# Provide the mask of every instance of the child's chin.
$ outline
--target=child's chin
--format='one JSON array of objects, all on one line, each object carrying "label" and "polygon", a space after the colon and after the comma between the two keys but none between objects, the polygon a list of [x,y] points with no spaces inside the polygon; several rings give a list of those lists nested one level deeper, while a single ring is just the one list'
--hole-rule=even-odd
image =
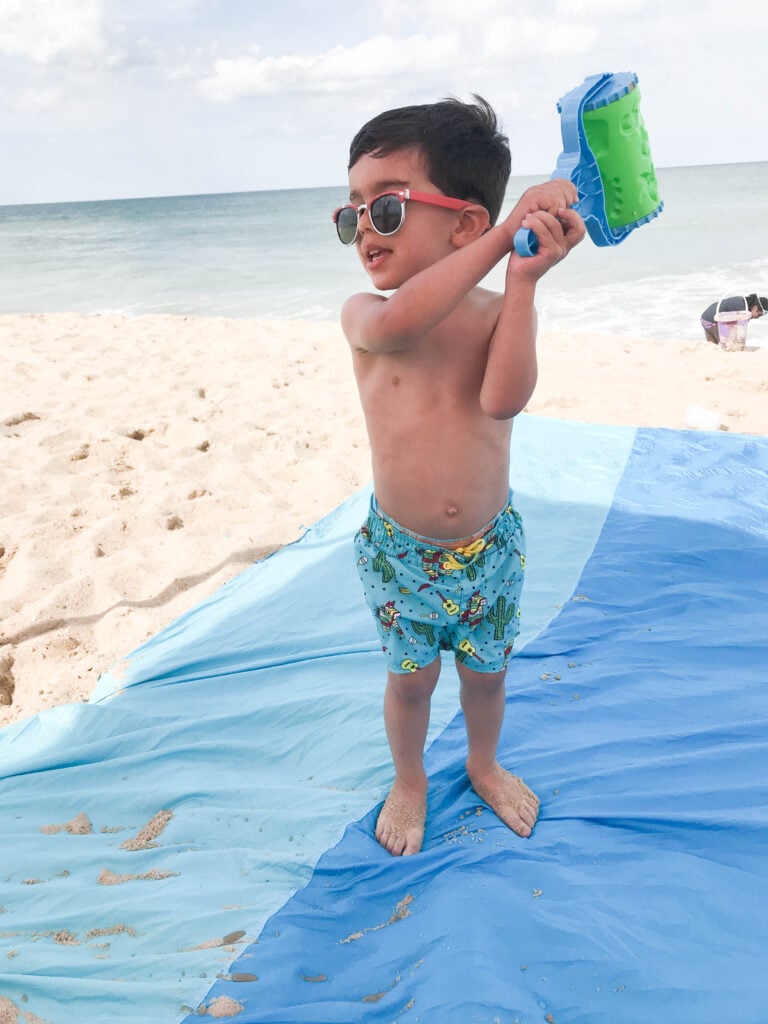
[{"label": "child's chin", "polygon": [[399,277],[383,269],[379,271],[375,270],[367,270],[368,275],[375,288],[380,291],[391,291],[400,287],[405,282]]}]

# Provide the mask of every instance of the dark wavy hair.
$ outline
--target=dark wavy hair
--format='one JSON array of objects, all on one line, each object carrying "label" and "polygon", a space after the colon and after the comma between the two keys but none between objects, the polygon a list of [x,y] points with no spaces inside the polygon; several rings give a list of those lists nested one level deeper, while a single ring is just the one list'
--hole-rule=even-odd
[{"label": "dark wavy hair", "polygon": [[454,98],[447,98],[436,103],[401,107],[381,113],[364,125],[355,136],[350,146],[349,169],[365,154],[380,158],[402,149],[418,147],[423,157],[425,171],[431,182],[448,196],[478,203],[487,209],[492,224],[496,222],[503,202],[511,168],[511,159],[508,140],[502,132],[495,112],[485,99],[475,94],[473,103],[466,103]]}]

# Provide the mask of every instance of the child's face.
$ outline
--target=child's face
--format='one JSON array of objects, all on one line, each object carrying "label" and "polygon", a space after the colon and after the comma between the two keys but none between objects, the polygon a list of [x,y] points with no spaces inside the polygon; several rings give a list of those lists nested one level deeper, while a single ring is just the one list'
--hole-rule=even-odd
[{"label": "child's face", "polygon": [[[382,290],[394,290],[416,273],[452,252],[455,247],[451,241],[454,226],[460,213],[412,201],[407,202],[403,226],[393,234],[382,236],[372,228],[367,210],[360,215],[358,237],[355,244],[363,266],[375,286]],[[387,191],[408,188],[418,191],[441,194],[439,189],[429,180],[423,168],[420,152],[414,147],[379,157],[364,154],[349,171],[350,201],[355,205],[368,204],[377,196]]]}]

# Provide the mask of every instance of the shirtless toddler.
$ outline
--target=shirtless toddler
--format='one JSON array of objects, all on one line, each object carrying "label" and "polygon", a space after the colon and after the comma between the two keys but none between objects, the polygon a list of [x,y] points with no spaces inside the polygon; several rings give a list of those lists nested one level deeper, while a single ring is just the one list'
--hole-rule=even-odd
[{"label": "shirtless toddler", "polygon": [[[349,166],[350,203],[333,214],[341,241],[354,245],[375,289],[389,294],[361,293],[347,299],[340,318],[349,344],[371,446],[374,489],[370,512],[356,539],[359,572],[389,664],[383,716],[396,775],[375,827],[377,840],[394,856],[420,851],[426,819],[427,783],[423,760],[431,697],[440,674],[440,650],[454,650],[468,738],[467,772],[474,790],[516,834],[529,836],[538,815],[538,799],[522,780],[503,769],[495,759],[505,708],[505,670],[518,629],[519,597],[525,566],[522,523],[509,490],[509,453],[513,420],[530,398],[537,378],[535,291],[537,281],[582,239],[585,226],[572,208],[578,195],[571,181],[556,179],[528,189],[502,223],[496,225],[510,171],[510,151],[490,106],[478,96],[472,105],[453,100],[384,112],[363,127],[351,144]],[[537,255],[523,258],[513,252],[513,236],[520,226],[534,230],[539,242]],[[481,280],[503,258],[508,258],[503,294],[480,287]]]}]

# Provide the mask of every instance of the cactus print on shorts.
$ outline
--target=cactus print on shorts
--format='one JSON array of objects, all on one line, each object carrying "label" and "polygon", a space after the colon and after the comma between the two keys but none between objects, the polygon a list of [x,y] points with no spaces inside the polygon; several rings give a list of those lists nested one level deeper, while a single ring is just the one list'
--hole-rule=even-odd
[{"label": "cactus print on shorts", "polygon": [[511,492],[508,502],[480,537],[457,549],[441,547],[442,542],[411,535],[381,512],[374,496],[368,517],[354,538],[358,570],[391,670],[402,675],[431,664],[441,650],[453,650],[457,660],[480,672],[498,672],[507,666],[519,628],[519,601],[525,569],[524,533],[521,515],[513,508]]}]

